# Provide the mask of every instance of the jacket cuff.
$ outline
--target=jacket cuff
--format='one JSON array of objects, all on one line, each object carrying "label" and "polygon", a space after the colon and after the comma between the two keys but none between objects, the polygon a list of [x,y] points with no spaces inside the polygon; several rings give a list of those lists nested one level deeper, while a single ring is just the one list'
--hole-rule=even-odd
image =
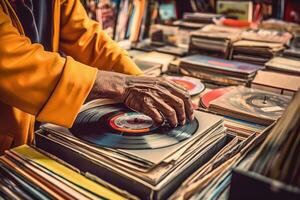
[{"label": "jacket cuff", "polygon": [[115,72],[119,72],[130,75],[143,75],[143,73],[140,69],[129,56],[127,52],[125,50],[124,52],[121,56],[119,60],[115,63],[113,69]]},{"label": "jacket cuff", "polygon": [[40,112],[37,116],[37,120],[43,122],[47,122],[54,123],[66,127],[71,127],[80,109],[88,95],[94,83],[96,76],[98,70],[83,64],[76,61],[72,57],[67,57],[65,65],[64,70],[58,83],[53,92],[44,106]]}]

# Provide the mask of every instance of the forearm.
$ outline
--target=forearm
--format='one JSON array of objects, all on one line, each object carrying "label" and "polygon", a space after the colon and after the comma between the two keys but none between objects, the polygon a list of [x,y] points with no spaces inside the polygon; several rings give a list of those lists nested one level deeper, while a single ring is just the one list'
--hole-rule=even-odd
[{"label": "forearm", "polygon": [[113,72],[101,71],[99,70],[97,73],[96,79],[93,86],[91,91],[86,100],[86,101],[90,101],[96,99],[103,98],[116,99],[121,98],[125,91],[125,75],[122,75],[118,73]]}]

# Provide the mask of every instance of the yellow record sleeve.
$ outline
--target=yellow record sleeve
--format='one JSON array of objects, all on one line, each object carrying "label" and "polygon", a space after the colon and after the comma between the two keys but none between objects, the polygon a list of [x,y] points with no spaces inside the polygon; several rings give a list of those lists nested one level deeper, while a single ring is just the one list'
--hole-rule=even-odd
[{"label": "yellow record sleeve", "polygon": [[74,184],[92,193],[102,197],[106,199],[121,200],[127,199],[126,198],[91,180],[71,169],[61,164],[47,156],[41,153],[27,145],[23,145],[10,150],[25,157],[33,161],[42,166],[61,177]]}]

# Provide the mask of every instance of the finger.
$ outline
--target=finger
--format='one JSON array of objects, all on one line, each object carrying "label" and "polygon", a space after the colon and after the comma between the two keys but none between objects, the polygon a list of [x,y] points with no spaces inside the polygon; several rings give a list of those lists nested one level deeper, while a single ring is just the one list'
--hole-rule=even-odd
[{"label": "finger", "polygon": [[162,77],[162,80],[167,82],[176,88],[182,91],[183,92],[188,92],[188,90],[184,87],[182,85],[178,84],[171,80],[166,79],[168,78]]},{"label": "finger", "polygon": [[161,114],[155,107],[156,106],[143,106],[143,108],[141,110],[142,113],[152,118],[153,121],[159,124],[162,124],[164,121],[164,119]]},{"label": "finger", "polygon": [[[140,111],[142,112],[148,109],[149,109],[155,112],[154,109],[155,109],[161,112],[163,116],[169,123],[171,127],[175,127],[179,124],[178,123],[176,112],[173,108],[163,101],[162,97],[160,96],[156,93],[156,95],[155,95],[152,93],[157,91],[145,90],[140,90],[139,89],[138,94],[131,96],[135,99],[141,99],[142,96],[143,102],[139,104],[142,105]],[[154,118],[154,120],[158,121],[159,120],[157,114],[156,115]],[[133,107],[136,103],[132,103]],[[134,100],[132,100],[132,102],[136,101]]]},{"label": "finger", "polygon": [[166,88],[158,86],[159,85],[136,84],[135,87],[141,89],[145,91],[150,91],[151,94],[156,96],[159,100],[159,98],[163,98],[163,101],[170,105],[171,105],[171,107],[175,109],[178,121],[180,125],[184,125],[186,122],[186,116],[184,103],[182,99],[170,93]]},{"label": "finger", "polygon": [[186,122],[186,116],[184,103],[182,99],[172,94],[168,91],[164,89],[163,91],[163,89],[158,92],[158,94],[163,98],[164,102],[165,102],[173,108],[175,109],[177,116],[178,121],[180,125],[184,125]]},{"label": "finger", "polygon": [[[178,121],[177,116],[175,109],[174,109],[165,102],[164,102],[162,98],[158,98],[158,97],[151,94],[148,94],[145,99],[147,101],[151,101],[152,103],[152,105],[154,105],[156,109],[160,111],[165,118],[169,123],[171,127],[175,127],[178,125]],[[147,105],[146,101],[145,104]]]},{"label": "finger", "polygon": [[155,107],[151,101],[146,101],[147,103],[147,105],[144,104],[144,99],[145,95],[143,94],[142,90],[136,89],[137,88],[132,88],[129,92],[129,93],[124,103],[125,103],[126,106],[133,110],[137,112],[140,112],[152,118],[155,123],[162,124],[164,120],[164,119],[160,113]]},{"label": "finger", "polygon": [[194,118],[194,113],[193,106],[190,95],[189,95],[187,91],[184,91],[173,86],[174,85],[169,82],[171,81],[163,81],[159,83],[162,86],[167,89],[174,95],[182,99],[184,103],[185,108],[185,112],[188,117],[188,118],[191,122]]}]

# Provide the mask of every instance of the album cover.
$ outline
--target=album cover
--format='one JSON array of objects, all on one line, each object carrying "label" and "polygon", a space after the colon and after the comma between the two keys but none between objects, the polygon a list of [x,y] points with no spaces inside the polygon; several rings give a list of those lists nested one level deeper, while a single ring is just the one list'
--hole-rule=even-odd
[{"label": "album cover", "polygon": [[252,22],[253,14],[253,2],[249,1],[244,2],[223,0],[224,1],[217,1],[216,10],[218,14],[220,14],[224,15],[229,18],[234,18],[240,20],[249,21],[247,22]]},{"label": "album cover", "polygon": [[268,42],[279,43],[283,44],[288,45],[293,36],[292,35],[291,33],[287,32],[282,32],[274,30],[258,29],[256,30],[248,30],[243,32],[241,36],[243,40],[257,41]]},{"label": "album cover", "polygon": [[276,72],[268,71],[259,71],[252,82],[251,85],[252,88],[256,88],[258,89],[265,90],[273,92],[280,94],[283,94],[293,96],[300,88],[300,78],[299,76],[284,74]]},{"label": "album cover", "polygon": [[169,63],[175,59],[175,56],[163,53],[159,53],[159,52],[152,51],[138,56],[136,56],[134,60],[137,60],[146,62],[150,62],[160,64],[162,65],[162,72],[166,72],[168,68]]},{"label": "album cover", "polygon": [[189,67],[181,66],[180,67],[180,73],[186,76],[190,76],[193,77],[198,78],[207,84],[211,84],[212,87],[221,86],[240,85],[249,85],[250,81],[251,80],[239,78],[231,76],[219,74],[218,73],[206,72],[202,72],[195,68],[196,69],[190,69]]},{"label": "album cover", "polygon": [[265,64],[266,68],[273,71],[277,71],[282,73],[286,73],[294,75],[300,75],[300,60],[293,59],[289,58],[281,57],[274,57],[274,58],[270,60]]},{"label": "album cover", "polygon": [[280,118],[291,99],[291,97],[287,96],[255,89],[240,86],[234,88],[227,93],[222,96],[211,102],[209,106],[209,110],[223,115],[256,123],[265,125],[269,125]]},{"label": "album cover", "polygon": [[142,70],[145,75],[150,76],[156,77],[160,75],[161,75],[162,71],[162,64],[153,62],[140,60],[138,59],[134,59],[135,64]]}]

